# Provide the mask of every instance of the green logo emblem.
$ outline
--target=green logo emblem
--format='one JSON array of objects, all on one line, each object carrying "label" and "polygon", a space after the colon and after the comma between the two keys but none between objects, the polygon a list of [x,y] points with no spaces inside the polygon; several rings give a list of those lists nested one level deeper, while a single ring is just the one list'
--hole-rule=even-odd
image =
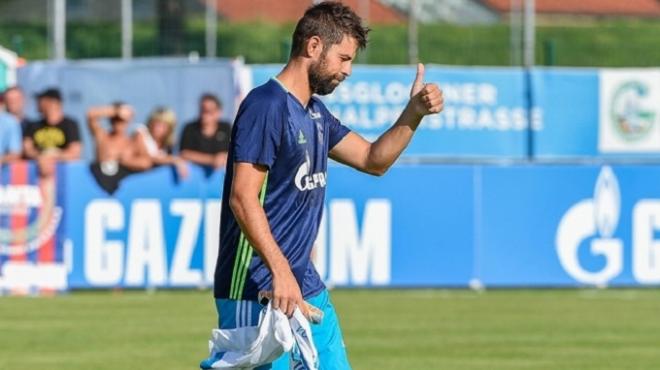
[{"label": "green logo emblem", "polygon": [[298,139],[298,144],[303,144],[307,143],[306,139],[302,131],[303,130],[299,130]]},{"label": "green logo emblem", "polygon": [[651,130],[655,121],[656,113],[651,110],[647,102],[649,94],[649,87],[643,83],[638,81],[629,81],[624,83],[615,90],[610,106],[610,118],[616,132],[626,141],[637,141],[644,138]]}]

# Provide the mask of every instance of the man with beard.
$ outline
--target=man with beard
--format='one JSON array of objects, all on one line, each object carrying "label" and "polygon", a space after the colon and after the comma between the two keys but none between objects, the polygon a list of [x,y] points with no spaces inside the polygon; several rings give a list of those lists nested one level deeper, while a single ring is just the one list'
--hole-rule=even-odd
[{"label": "man with beard", "polygon": [[[291,55],[287,65],[276,77],[251,91],[241,105],[233,128],[223,192],[219,253],[216,267],[214,291],[221,330],[257,325],[261,307],[257,300],[262,291],[271,294],[272,307],[291,316],[297,307],[309,318],[307,302],[323,311],[322,323],[312,325],[312,337],[318,351],[321,369],[350,369],[338,321],[327,290],[311,262],[310,255],[321,218],[325,194],[327,161],[328,157],[367,173],[382,176],[406,148],[424,115],[441,112],[443,105],[442,94],[436,84],[423,84],[424,67],[418,64],[409,102],[394,125],[374,142],[370,143],[341,124],[327,109],[317,96],[331,93],[350,73],[357,50],[366,47],[368,30],[352,10],[338,2],[325,1],[308,9],[298,23],[293,35]],[[256,369],[289,369],[289,355],[285,354],[277,360]],[[222,359],[223,352],[214,352],[200,366],[212,369],[213,363]]]}]

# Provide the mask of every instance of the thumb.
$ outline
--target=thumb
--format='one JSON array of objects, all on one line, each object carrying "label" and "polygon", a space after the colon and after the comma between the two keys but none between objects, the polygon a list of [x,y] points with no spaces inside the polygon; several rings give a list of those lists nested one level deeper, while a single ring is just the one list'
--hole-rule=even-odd
[{"label": "thumb", "polygon": [[423,64],[418,62],[417,66],[417,70],[416,75],[411,91],[411,97],[414,96],[422,90],[424,86],[424,78],[425,68]]}]

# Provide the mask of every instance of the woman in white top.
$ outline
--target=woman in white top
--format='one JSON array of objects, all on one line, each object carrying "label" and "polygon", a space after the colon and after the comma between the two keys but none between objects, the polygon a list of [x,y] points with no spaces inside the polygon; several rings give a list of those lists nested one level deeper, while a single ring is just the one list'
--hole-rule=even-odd
[{"label": "woman in white top", "polygon": [[176,124],[176,118],[175,114],[172,110],[158,106],[150,115],[147,121],[147,126],[141,125],[137,128],[135,137],[136,151],[142,155],[144,169],[148,169],[160,165],[173,165],[180,177],[185,178],[188,174],[188,170],[186,161],[172,154],[174,132]]}]

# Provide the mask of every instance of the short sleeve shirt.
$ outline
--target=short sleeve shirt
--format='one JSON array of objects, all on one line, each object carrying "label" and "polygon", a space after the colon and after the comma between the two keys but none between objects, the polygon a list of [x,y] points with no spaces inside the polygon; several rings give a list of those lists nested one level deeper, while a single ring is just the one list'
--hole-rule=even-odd
[{"label": "short sleeve shirt", "polygon": [[209,137],[202,134],[202,129],[200,121],[194,121],[187,124],[184,129],[181,137],[180,150],[190,150],[208,154],[216,154],[228,151],[231,132],[231,124],[222,121],[218,122],[218,127],[215,133]]},{"label": "short sleeve shirt", "polygon": [[35,146],[40,152],[52,149],[66,149],[72,143],[80,141],[80,136],[78,124],[72,119],[65,117],[57,125],[49,125],[43,120],[37,121],[29,124],[24,136],[29,137],[33,140]]},{"label": "short sleeve shirt", "polygon": [[267,168],[267,175],[260,194],[260,200],[265,211],[272,234],[290,265],[305,298],[315,295],[324,289],[324,285],[309,259],[321,219],[325,193],[328,152],[349,132],[327,109],[317,97],[312,97],[306,108],[276,80],[272,79],[265,84],[252,90],[241,105],[233,127],[224,186],[220,236],[220,250],[216,267],[214,294],[216,298],[256,300],[259,290],[272,290],[272,280],[270,272],[242,232],[228,203],[232,185],[234,163],[245,162],[261,165]]}]

